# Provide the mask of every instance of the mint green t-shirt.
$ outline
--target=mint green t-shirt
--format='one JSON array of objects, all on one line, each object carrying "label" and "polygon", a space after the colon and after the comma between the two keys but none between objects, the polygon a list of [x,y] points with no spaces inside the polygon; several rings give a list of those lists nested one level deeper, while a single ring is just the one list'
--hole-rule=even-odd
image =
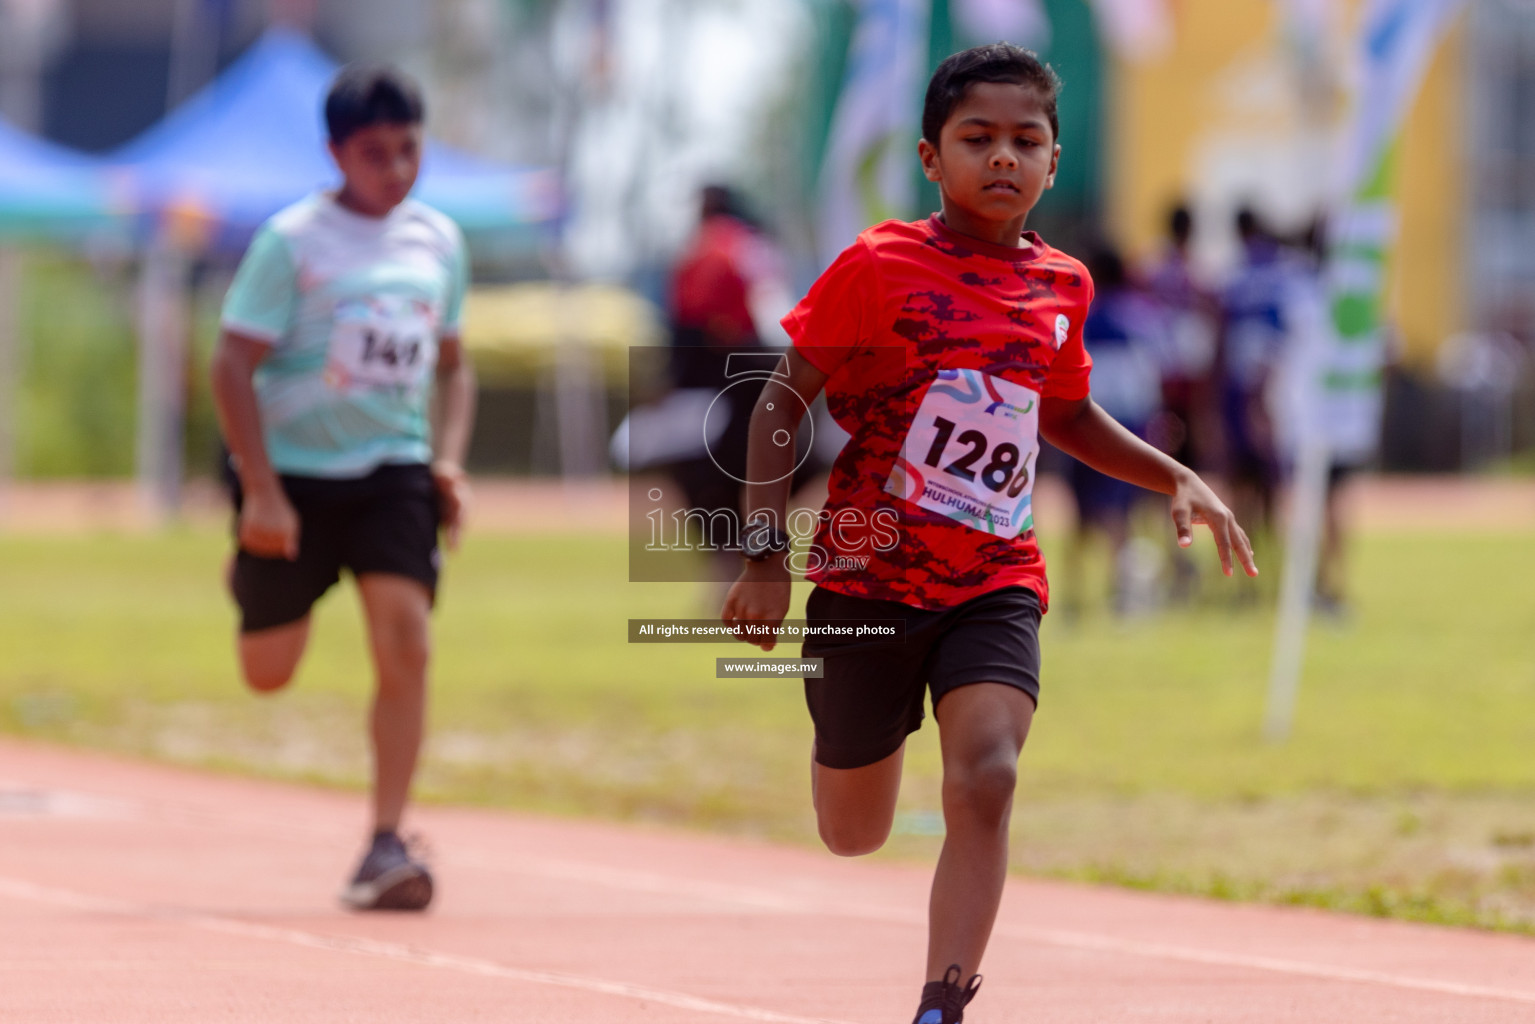
[{"label": "mint green t-shirt", "polygon": [[272,345],[254,377],[267,454],[278,473],[333,478],[360,478],[383,464],[430,463],[432,455],[428,413],[440,339],[458,336],[469,265],[462,235],[451,219],[410,198],[382,218],[369,218],[346,209],[328,194],[315,194],[274,215],[257,233],[239,267],[222,309],[222,328]]}]

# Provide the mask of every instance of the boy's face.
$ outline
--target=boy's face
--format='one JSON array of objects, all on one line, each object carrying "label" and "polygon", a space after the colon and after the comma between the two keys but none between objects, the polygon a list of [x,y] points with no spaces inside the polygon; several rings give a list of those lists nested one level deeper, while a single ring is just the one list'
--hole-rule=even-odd
[{"label": "boy's face", "polygon": [[366,214],[382,217],[405,199],[414,185],[419,172],[422,150],[422,129],[420,124],[379,123],[359,129],[340,143],[330,142],[330,152],[344,178],[343,191],[347,204]]},{"label": "boy's face", "polygon": [[937,147],[925,139],[918,145],[926,178],[940,185],[946,222],[959,232],[1016,245],[1027,214],[1054,180],[1060,150],[1052,134],[1046,108],[1036,88],[1022,84],[974,83],[943,125]]}]

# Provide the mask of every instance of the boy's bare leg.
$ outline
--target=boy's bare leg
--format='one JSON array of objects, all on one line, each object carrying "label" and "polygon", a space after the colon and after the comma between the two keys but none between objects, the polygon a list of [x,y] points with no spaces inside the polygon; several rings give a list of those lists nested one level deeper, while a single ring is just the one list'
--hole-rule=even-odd
[{"label": "boy's bare leg", "polygon": [[943,799],[946,835],[931,891],[927,981],[941,980],[950,964],[959,964],[963,977],[977,972],[997,914],[1007,870],[1009,825],[1019,757],[1035,710],[1030,696],[1015,687],[996,683],[965,685],[944,695],[934,711],[939,722],[943,765]]},{"label": "boy's bare leg", "polygon": [[395,574],[368,573],[357,579],[363,602],[376,678],[376,690],[370,720],[374,759],[374,826],[376,830],[397,830],[409,793],[424,732],[427,663],[430,650],[429,623],[431,600],[427,587],[415,580]]},{"label": "boy's bare leg", "polygon": [[278,626],[239,634],[237,645],[243,678],[250,688],[259,692],[272,692],[285,686],[291,679],[306,647],[310,629],[310,615],[305,615],[302,619]]},{"label": "boy's bare leg", "polygon": [[1319,596],[1341,604],[1344,598],[1345,555],[1344,518],[1340,493],[1342,485],[1333,485],[1327,492],[1324,508],[1324,518],[1318,564],[1316,589]]},{"label": "boy's bare leg", "polygon": [[829,768],[812,760],[812,795],[821,838],[830,851],[840,856],[857,856],[873,852],[881,847],[890,834],[900,783],[905,743],[894,753],[872,764],[853,769]]}]

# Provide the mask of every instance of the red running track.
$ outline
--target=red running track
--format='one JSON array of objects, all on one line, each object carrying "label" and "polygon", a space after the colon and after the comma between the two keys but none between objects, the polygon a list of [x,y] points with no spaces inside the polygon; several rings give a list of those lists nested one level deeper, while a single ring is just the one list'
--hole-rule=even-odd
[{"label": "red running track", "polygon": [[[927,869],[837,858],[813,851],[647,828],[448,808],[421,808],[414,821],[431,837],[440,901],[426,916],[348,914],[333,901],[360,843],[363,800],[353,795],[219,776],[10,741],[0,741],[0,1020],[9,1024],[184,1022],[578,1022],[588,1024],[731,1022],[907,1024],[914,1004],[923,956]],[[985,966],[986,983],[968,1018],[974,1024],[1113,1024],[1144,1021],[1321,1024],[1535,1022],[1535,940],[1286,909],[1244,906],[1075,885],[1013,880]]]}]

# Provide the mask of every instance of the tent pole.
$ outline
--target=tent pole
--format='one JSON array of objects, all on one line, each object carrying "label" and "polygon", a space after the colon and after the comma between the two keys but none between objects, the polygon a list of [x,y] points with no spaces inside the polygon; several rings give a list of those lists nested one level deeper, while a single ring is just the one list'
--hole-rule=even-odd
[{"label": "tent pole", "polygon": [[[561,477],[566,483],[601,473],[606,421],[601,381],[594,369],[592,355],[577,325],[581,312],[574,308],[576,277],[568,222],[562,225],[548,257],[556,304],[557,344],[553,377],[555,414]],[[559,180],[566,196],[572,193],[578,142],[589,91],[600,86],[601,58],[591,58],[598,66],[578,65],[564,86],[563,109],[556,115],[558,128],[557,161]],[[593,54],[605,53],[610,11],[598,19],[591,42]]]},{"label": "tent pole", "polygon": [[136,454],[136,477],[141,507],[157,526],[172,518],[180,504],[186,353],[186,319],[184,306],[189,264],[185,253],[162,231],[142,255],[138,301],[138,420]]},{"label": "tent pole", "polygon": [[22,258],[19,250],[9,245],[0,245],[0,512],[6,502],[16,469],[16,431],[18,420],[17,407],[20,391],[21,280]]},{"label": "tent pole", "polygon": [[599,453],[603,450],[606,421],[601,390],[601,378],[584,334],[576,325],[575,292],[569,276],[563,274],[556,279],[557,322],[560,326],[555,367],[555,387],[561,470],[564,478],[590,478],[603,470]]}]

